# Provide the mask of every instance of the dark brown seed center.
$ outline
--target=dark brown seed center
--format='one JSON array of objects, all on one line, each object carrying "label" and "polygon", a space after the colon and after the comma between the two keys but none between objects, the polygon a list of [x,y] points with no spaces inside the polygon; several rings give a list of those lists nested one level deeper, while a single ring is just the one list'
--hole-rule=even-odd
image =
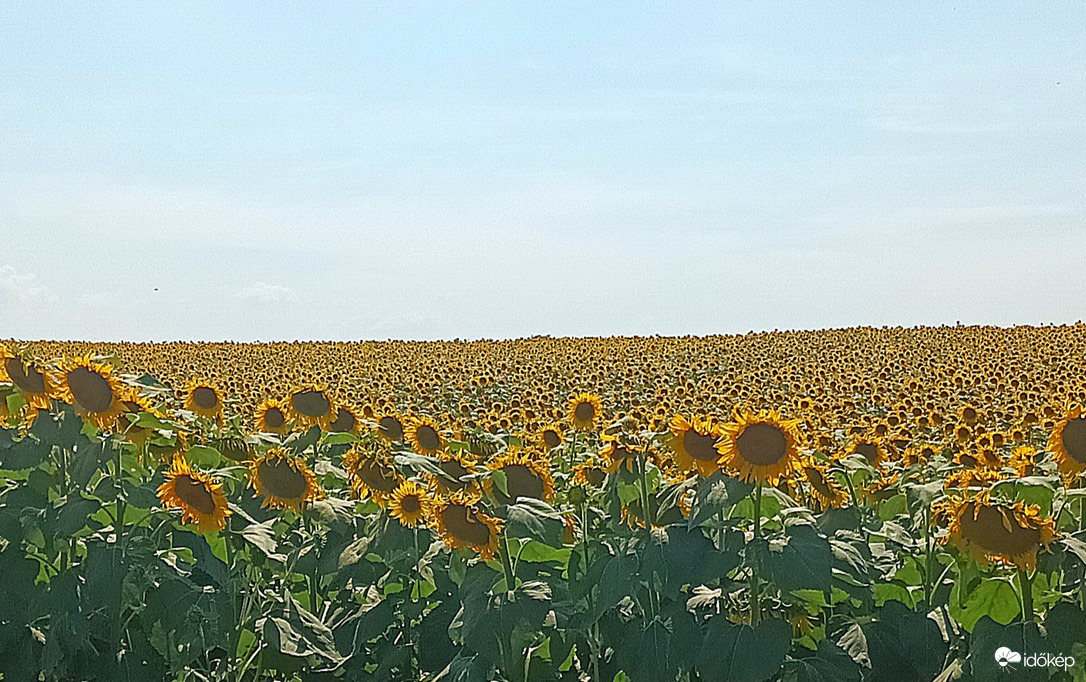
[{"label": "dark brown seed center", "polygon": [[547,447],[552,449],[556,447],[561,443],[561,439],[556,431],[548,429],[544,431],[543,435],[544,441]]},{"label": "dark brown seed center", "polygon": [[351,412],[344,408],[338,408],[336,418],[329,426],[329,430],[334,433],[346,433],[354,430],[356,423],[355,418]]},{"label": "dark brown seed center", "polygon": [[274,429],[282,427],[285,422],[285,414],[278,408],[273,407],[266,410],[264,416],[264,420],[267,427]]},{"label": "dark brown seed center", "polygon": [[307,488],[305,476],[291,467],[285,460],[276,459],[265,461],[258,466],[258,473],[262,485],[270,494],[285,500],[298,500],[303,498]]},{"label": "dark brown seed center", "polygon": [[422,425],[417,428],[416,435],[419,445],[423,450],[432,451],[440,449],[441,445],[440,438],[435,429],[427,425]]},{"label": "dark brown seed center", "polygon": [[575,409],[575,417],[578,422],[589,422],[595,417],[595,408],[591,403],[585,402],[580,402]]},{"label": "dark brown seed center", "polygon": [[1064,448],[1071,457],[1080,464],[1086,464],[1086,418],[1080,418],[1069,420],[1062,432],[1062,443]]},{"label": "dark brown seed center", "polygon": [[331,409],[331,403],[325,394],[321,391],[301,391],[292,394],[292,406],[295,411],[304,416],[317,418],[324,417],[330,413]]},{"label": "dark brown seed center", "polygon": [[44,374],[31,364],[25,364],[18,358],[8,358],[5,364],[8,375],[16,386],[27,393],[40,394],[45,392],[45,379]]},{"label": "dark brown seed center", "polygon": [[467,506],[461,505],[450,505],[441,512],[442,521],[448,532],[458,539],[476,547],[486,546],[490,543],[491,532],[489,527],[477,519]]},{"label": "dark brown seed center", "polygon": [[770,424],[754,424],[746,427],[737,439],[737,444],[740,457],[748,463],[759,466],[772,466],[777,464],[787,455],[787,438],[782,430]]},{"label": "dark brown seed center", "polygon": [[73,397],[80,407],[92,413],[99,413],[107,411],[110,407],[114,398],[111,386],[105,377],[89,369],[80,367],[75,369],[68,373],[67,378]]},{"label": "dark brown seed center", "polygon": [[186,474],[175,478],[175,493],[186,505],[205,515],[211,515],[215,510],[215,504],[211,493],[203,482],[194,479]]},{"label": "dark brown seed center", "polygon": [[711,435],[703,435],[692,429],[688,429],[683,436],[683,446],[688,455],[694,459],[700,461],[714,461],[720,458],[720,454],[715,447],[717,439]]},{"label": "dark brown seed center", "polygon": [[207,387],[196,387],[192,393],[192,398],[195,405],[201,409],[208,410],[215,409],[219,403],[219,399],[217,394],[214,389]]},{"label": "dark brown seed center", "polygon": [[501,468],[506,477],[508,496],[511,500],[521,497],[543,499],[545,487],[543,480],[536,475],[531,469],[524,465],[518,464],[512,464]]},{"label": "dark brown seed center", "polygon": [[379,427],[383,435],[391,441],[401,441],[403,438],[403,428],[401,422],[394,417],[390,416],[384,416],[379,421]]}]

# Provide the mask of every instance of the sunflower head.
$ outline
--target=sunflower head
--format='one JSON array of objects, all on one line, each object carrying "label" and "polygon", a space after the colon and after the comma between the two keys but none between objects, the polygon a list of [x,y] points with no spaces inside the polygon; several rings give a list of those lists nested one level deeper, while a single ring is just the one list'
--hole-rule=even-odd
[{"label": "sunflower head", "polygon": [[186,409],[202,417],[216,419],[221,417],[224,407],[223,395],[215,382],[202,379],[193,379],[188,382],[185,389],[185,399],[184,404]]},{"label": "sunflower head", "polygon": [[573,482],[577,485],[596,488],[601,487],[606,480],[607,472],[606,465],[598,456],[593,456],[574,466],[573,477]]},{"label": "sunflower head", "polygon": [[450,549],[467,548],[479,553],[484,560],[491,560],[498,549],[498,543],[502,528],[502,521],[483,513],[479,506],[480,498],[477,494],[466,491],[459,491],[447,499],[439,498],[433,505],[433,521],[438,534]]},{"label": "sunflower head", "polygon": [[44,365],[24,354],[17,354],[10,351],[6,345],[0,343],[0,382],[10,382],[22,396],[26,404],[35,409],[44,410],[49,408],[51,399],[60,395],[60,389],[57,376]]},{"label": "sunflower head", "polygon": [[328,431],[334,433],[349,433],[357,435],[361,432],[362,415],[359,410],[352,405],[345,403],[340,403],[336,405],[334,417],[328,426]]},{"label": "sunflower head", "polygon": [[813,498],[820,510],[843,507],[847,500],[847,496],[826,466],[809,456],[802,459],[799,470],[807,484]]},{"label": "sunflower head", "polygon": [[722,438],[716,446],[726,467],[736,471],[742,480],[754,480],[775,485],[782,477],[791,473],[798,457],[798,445],[800,438],[797,428],[798,420],[784,420],[778,412],[763,411],[758,413],[736,409],[733,422],[723,425],[721,430]]},{"label": "sunflower head", "polygon": [[157,496],[166,509],[182,509],[182,523],[194,523],[199,531],[203,533],[223,530],[227,519],[233,513],[226,500],[221,484],[207,475],[191,468],[184,458],[179,456],[165,473],[166,481],[157,488]]},{"label": "sunflower head", "polygon": [[646,456],[645,444],[638,439],[623,433],[605,434],[601,436],[603,447],[598,457],[606,463],[604,468],[607,473],[615,473],[622,469],[628,472],[636,472],[639,460]]},{"label": "sunflower head", "polygon": [[376,421],[377,425],[377,433],[380,437],[389,442],[403,442],[405,433],[404,419],[399,415],[395,413],[386,413],[377,417]]},{"label": "sunflower head", "polygon": [[589,430],[597,423],[601,416],[601,402],[598,395],[589,393],[580,393],[570,400],[568,410],[568,420],[576,430]]},{"label": "sunflower head", "polygon": [[307,384],[296,388],[289,393],[288,402],[291,416],[299,425],[308,430],[314,426],[318,426],[326,431],[336,416],[335,404],[325,388],[317,385]]},{"label": "sunflower head", "polygon": [[875,433],[855,437],[848,449],[848,454],[860,455],[870,465],[874,467],[881,467],[887,456],[887,447],[883,439]]},{"label": "sunflower head", "polygon": [[263,455],[250,461],[249,470],[249,484],[254,492],[253,497],[263,497],[262,507],[277,509],[291,509],[298,513],[312,502],[324,499],[324,494],[316,480],[315,475],[302,460],[289,456],[283,449],[272,449]]},{"label": "sunflower head", "polygon": [[75,407],[76,412],[84,419],[103,429],[116,425],[117,418],[124,410],[121,384],[113,375],[112,366],[94,360],[88,355],[65,363],[60,374],[60,384],[62,399]]},{"label": "sunflower head", "polygon": [[500,504],[511,504],[521,497],[549,501],[554,498],[554,481],[550,471],[549,459],[543,454],[526,451],[510,450],[487,463],[487,467],[493,472],[501,472],[505,478],[505,488],[504,492],[495,482],[493,477],[486,478],[485,485],[488,493]]},{"label": "sunflower head", "polygon": [[702,476],[710,476],[720,468],[721,453],[716,448],[721,438],[720,425],[711,417],[696,417],[689,419],[680,414],[674,417],[670,424],[670,445],[675,454],[675,462],[681,472],[687,472],[694,468]]},{"label": "sunflower head", "polygon": [[475,472],[475,463],[471,456],[460,451],[456,453],[445,451],[437,455],[437,465],[448,478],[435,475],[431,477],[431,485],[439,494],[446,495],[463,490],[474,490],[478,488],[476,482],[461,480]]},{"label": "sunflower head", "polygon": [[1038,506],[1029,506],[1020,501],[1012,505],[991,502],[986,492],[972,498],[950,498],[939,503],[934,518],[948,520],[948,532],[943,541],[952,543],[983,565],[993,562],[1008,564],[1026,570],[1035,569],[1038,551],[1056,539],[1057,533],[1052,518],[1041,517]]},{"label": "sunflower head", "polygon": [[535,439],[539,446],[548,451],[557,447],[563,443],[565,439],[565,435],[560,423],[554,422],[539,431]]},{"label": "sunflower head", "polygon": [[289,429],[289,420],[290,408],[286,403],[274,398],[264,399],[256,409],[255,422],[256,430],[262,433],[285,434]]},{"label": "sunflower head", "polygon": [[352,490],[359,499],[371,499],[380,506],[384,507],[401,482],[401,478],[393,463],[391,455],[386,449],[369,444],[355,443],[344,456],[343,463],[350,476]]},{"label": "sunflower head", "polygon": [[388,507],[389,514],[404,526],[413,527],[425,522],[429,518],[432,501],[426,488],[413,481],[404,481],[392,492]]},{"label": "sunflower head", "polygon": [[445,449],[446,439],[442,434],[442,430],[435,421],[424,416],[414,418],[410,421],[407,431],[407,440],[417,454],[433,455]]},{"label": "sunflower head", "polygon": [[1048,450],[1054,453],[1054,457],[1060,470],[1065,476],[1072,477],[1079,475],[1086,469],[1086,418],[1081,407],[1073,404],[1067,411],[1066,415],[1057,422],[1048,440]]}]

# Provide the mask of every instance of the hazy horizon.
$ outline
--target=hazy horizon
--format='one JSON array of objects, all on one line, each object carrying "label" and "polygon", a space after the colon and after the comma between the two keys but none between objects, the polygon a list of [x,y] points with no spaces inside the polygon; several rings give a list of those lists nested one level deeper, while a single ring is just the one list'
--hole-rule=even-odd
[{"label": "hazy horizon", "polygon": [[0,312],[0,336],[28,339],[176,340],[419,339],[685,335],[856,326],[1075,323],[1086,308],[1086,185],[1081,156],[1086,146],[1086,11],[1080,4],[972,3],[890,7],[862,3],[789,5],[508,3],[292,6],[142,3],[89,6],[45,2],[0,6]]}]

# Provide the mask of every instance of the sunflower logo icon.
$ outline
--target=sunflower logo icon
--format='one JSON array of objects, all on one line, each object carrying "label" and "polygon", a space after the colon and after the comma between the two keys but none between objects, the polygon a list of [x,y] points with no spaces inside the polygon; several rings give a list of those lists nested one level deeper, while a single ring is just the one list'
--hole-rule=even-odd
[{"label": "sunflower logo icon", "polygon": [[995,651],[995,659],[1000,666],[1004,668],[1014,663],[1020,663],[1022,660],[1022,655],[1006,647],[1001,647]]}]

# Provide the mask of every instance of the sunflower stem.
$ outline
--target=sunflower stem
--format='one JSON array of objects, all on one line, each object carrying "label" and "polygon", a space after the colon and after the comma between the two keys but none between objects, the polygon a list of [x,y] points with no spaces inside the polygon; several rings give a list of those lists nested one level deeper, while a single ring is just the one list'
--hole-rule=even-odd
[{"label": "sunflower stem", "polygon": [[512,593],[515,587],[515,576],[509,555],[507,536],[503,533],[499,546],[499,553],[502,564],[505,577],[507,593]]},{"label": "sunflower stem", "polygon": [[1030,623],[1035,621],[1032,590],[1033,577],[1029,576],[1028,571],[1020,567],[1018,573],[1022,602],[1024,622]]},{"label": "sunflower stem", "polygon": [[762,493],[762,482],[758,481],[755,489],[754,506],[754,545],[756,554],[751,567],[752,572],[750,588],[751,592],[751,625],[756,626],[760,621],[760,553],[758,542],[761,536],[761,515]]}]

